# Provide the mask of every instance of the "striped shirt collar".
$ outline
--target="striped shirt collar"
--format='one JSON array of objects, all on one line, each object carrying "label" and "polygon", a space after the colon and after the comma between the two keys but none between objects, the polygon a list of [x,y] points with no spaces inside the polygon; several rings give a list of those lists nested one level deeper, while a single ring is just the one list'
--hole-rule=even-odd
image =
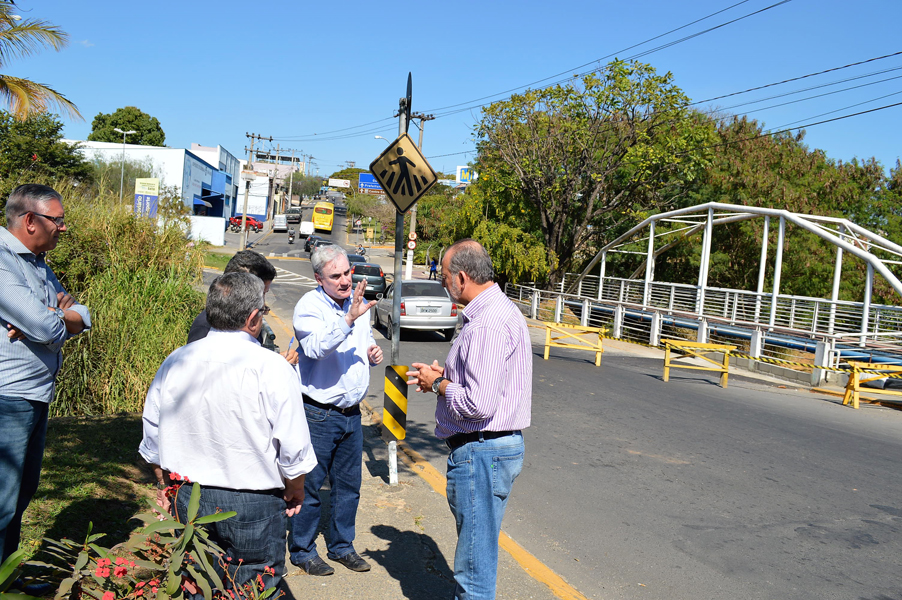
[{"label": "striped shirt collar", "polygon": [[494,283],[492,286],[481,292],[464,308],[463,313],[464,322],[475,320],[487,309],[498,295],[504,295],[497,283]]}]

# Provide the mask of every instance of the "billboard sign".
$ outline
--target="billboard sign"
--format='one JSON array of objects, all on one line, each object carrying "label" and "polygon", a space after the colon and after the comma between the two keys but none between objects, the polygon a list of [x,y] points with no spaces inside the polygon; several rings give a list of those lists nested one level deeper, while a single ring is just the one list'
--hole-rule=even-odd
[{"label": "billboard sign", "polygon": [[340,179],[336,179],[330,178],[328,181],[328,186],[331,187],[346,188],[350,188],[350,180]]},{"label": "billboard sign", "polygon": [[475,181],[477,177],[477,175],[472,167],[464,166],[456,166],[456,182],[458,185],[463,184],[469,184]]},{"label": "billboard sign", "polygon": [[156,217],[158,210],[160,183],[160,178],[136,178],[135,183],[134,212],[137,216],[147,216],[152,218]]}]

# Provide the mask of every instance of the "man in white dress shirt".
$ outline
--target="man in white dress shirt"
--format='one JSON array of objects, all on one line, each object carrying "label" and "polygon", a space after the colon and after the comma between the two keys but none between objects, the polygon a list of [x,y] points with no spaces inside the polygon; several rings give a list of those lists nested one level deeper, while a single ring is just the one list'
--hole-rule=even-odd
[{"label": "man in white dress shirt", "polygon": [[[176,350],[162,363],[148,392],[143,415],[144,437],[138,450],[158,475],[158,487],[165,487],[171,472],[201,484],[200,516],[221,511],[237,511],[237,516],[206,526],[212,540],[224,549],[223,563],[229,564],[229,577],[237,587],[261,575],[267,588],[278,586],[285,571],[285,548],[288,519],[299,511],[304,498],[304,478],[316,464],[302,405],[298,400],[302,393],[297,373],[281,356],[261,347],[257,339],[262,326],[264,282],[250,273],[232,273],[219,276],[210,287],[205,310],[212,329],[206,337]],[[185,522],[190,491],[178,493],[173,511]]]}]

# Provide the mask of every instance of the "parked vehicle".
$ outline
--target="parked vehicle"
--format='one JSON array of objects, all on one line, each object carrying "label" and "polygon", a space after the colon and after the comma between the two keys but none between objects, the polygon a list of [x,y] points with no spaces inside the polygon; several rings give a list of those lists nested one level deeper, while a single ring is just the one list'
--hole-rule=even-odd
[{"label": "parked vehicle", "polygon": [[303,238],[307,237],[313,234],[315,230],[314,225],[312,221],[303,221],[300,225],[299,235]]},{"label": "parked vehicle", "polygon": [[384,273],[380,266],[375,264],[355,262],[351,264],[352,285],[355,286],[361,281],[366,281],[366,288],[363,296],[374,296],[385,293],[386,289],[386,282]]},{"label": "parked vehicle", "polygon": [[458,321],[458,306],[451,299],[444,287],[438,281],[420,280],[404,280],[397,284],[390,285],[385,294],[377,296],[378,300],[375,309],[375,326],[384,325],[386,329],[386,337],[392,339],[392,307],[394,294],[401,292],[401,304],[400,325],[401,329],[409,329],[431,331],[441,331],[449,342],[453,338]]},{"label": "parked vehicle", "polygon": [[[263,228],[263,223],[251,216],[247,216],[246,221],[246,228],[259,233]],[[241,214],[229,219],[230,226],[233,232],[238,232],[241,230],[242,218]]]},{"label": "parked vehicle", "polygon": [[274,231],[288,231],[288,224],[286,215],[282,214],[273,216],[272,229]]},{"label": "parked vehicle", "polygon": [[302,215],[302,211],[301,207],[291,207],[286,210],[285,214],[286,218],[288,224],[296,224],[301,222]]},{"label": "parked vehicle", "polygon": [[304,249],[306,252],[310,252],[315,241],[324,239],[320,236],[316,235],[309,235],[306,240]]},{"label": "parked vehicle", "polygon": [[324,239],[320,239],[315,241],[311,247],[310,251],[311,255],[315,253],[316,249],[327,245],[333,245],[333,241]]}]

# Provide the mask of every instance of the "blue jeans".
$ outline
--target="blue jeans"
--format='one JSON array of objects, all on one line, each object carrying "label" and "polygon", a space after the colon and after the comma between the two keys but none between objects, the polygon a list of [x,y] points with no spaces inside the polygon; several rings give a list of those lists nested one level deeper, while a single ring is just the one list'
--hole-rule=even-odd
[{"label": "blue jeans", "polygon": [[455,600],[490,600],[495,598],[500,530],[507,502],[514,481],[522,469],[525,451],[522,434],[516,433],[502,438],[480,440],[465,444],[450,453],[447,464],[447,496],[449,505],[456,520],[458,539],[454,562],[454,578],[456,582]]},{"label": "blue jeans", "polygon": [[[202,487],[198,517],[221,512],[236,511],[237,515],[225,520],[204,525],[212,541],[225,551],[222,559],[228,570],[228,578],[222,564],[213,564],[227,588],[239,587],[261,576],[266,589],[277,587],[285,574],[285,550],[287,523],[286,506],[281,490],[266,492],[228,490],[214,487]],[[179,490],[174,504],[178,519],[184,524],[187,519],[187,512],[193,484],[183,484]],[[265,567],[273,569],[274,575],[264,574]]]},{"label": "blue jeans", "polygon": [[19,548],[22,516],[38,487],[46,437],[49,403],[0,395],[0,545],[2,549],[2,561]]},{"label": "blue jeans", "polygon": [[327,476],[330,483],[330,498],[331,514],[327,541],[328,557],[334,559],[343,557],[354,551],[356,515],[360,497],[363,439],[360,412],[348,415],[304,404],[312,445],[319,464],[305,477],[305,498],[300,512],[290,519],[291,529],[289,548],[291,562],[299,566],[317,555],[316,545],[321,509],[320,490]]}]

